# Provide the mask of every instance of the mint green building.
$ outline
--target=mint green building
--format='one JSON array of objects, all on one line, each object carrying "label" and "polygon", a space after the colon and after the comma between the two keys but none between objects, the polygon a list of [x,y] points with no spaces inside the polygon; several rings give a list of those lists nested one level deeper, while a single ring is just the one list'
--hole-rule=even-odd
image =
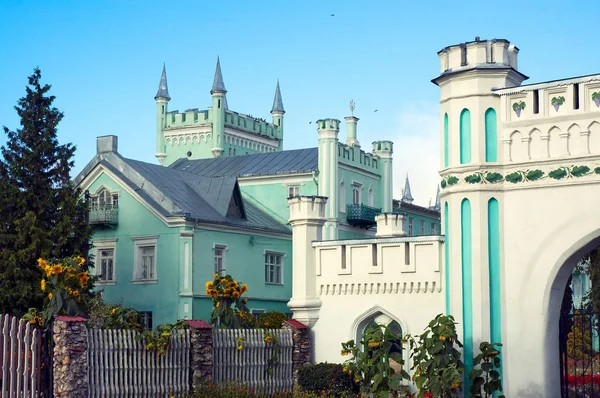
[{"label": "mint green building", "polygon": [[291,235],[287,197],[302,195],[328,196],[324,239],[349,239],[374,236],[375,215],[381,212],[399,211],[415,222],[413,234],[439,234],[439,197],[435,209],[413,205],[409,185],[401,201],[393,201],[393,142],[384,140],[373,142],[371,153],[362,149],[357,133],[358,118],[352,115],[345,118],[347,136],[344,143],[339,139],[340,121],[332,118],[318,120],[314,147],[295,150],[283,150],[285,112],[280,87],[277,81],[270,121],[229,109],[220,61],[218,59],[211,93],[213,106],[205,110],[191,109],[181,112],[168,109],[170,99],[166,71],[164,67],[155,99],[157,112],[156,155],[159,165],[124,158],[119,154],[116,135],[97,138],[97,154],[74,181],[87,195],[90,205],[90,222],[94,228],[92,252],[99,284],[107,301],[132,306],[146,314],[149,325],[175,321],[179,319],[208,319],[213,304],[205,294],[205,284],[215,272],[228,273],[248,285],[249,308],[255,313],[272,310],[290,313],[287,304],[292,292],[292,271]]}]

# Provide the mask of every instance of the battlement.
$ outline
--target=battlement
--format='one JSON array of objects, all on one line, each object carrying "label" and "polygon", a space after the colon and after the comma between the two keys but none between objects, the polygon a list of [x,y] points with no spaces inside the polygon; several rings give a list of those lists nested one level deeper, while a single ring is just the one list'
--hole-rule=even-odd
[{"label": "battlement", "polygon": [[183,127],[187,127],[195,125],[201,125],[206,124],[210,122],[210,110],[203,110],[199,111],[196,107],[196,109],[189,109],[181,113],[177,110],[167,112],[166,123],[166,129],[173,129]]},{"label": "battlement", "polygon": [[323,119],[317,120],[317,126],[319,130],[334,130],[339,131],[339,127],[340,121],[341,120],[328,118],[329,119]]},{"label": "battlement", "polygon": [[250,115],[241,114],[234,111],[227,110],[225,113],[225,127],[228,127],[248,133],[264,136],[270,138],[274,138],[278,136],[277,131],[279,127],[272,123],[268,122],[264,119],[254,117]]},{"label": "battlement", "polygon": [[422,237],[400,237],[312,242],[315,251],[317,282],[317,292],[320,296],[331,295],[384,294],[430,293],[441,292],[442,286],[443,250],[444,236],[426,236]]},{"label": "battlement", "polygon": [[372,143],[373,145],[373,153],[380,152],[386,152],[393,153],[393,141],[389,141],[385,140],[387,141],[376,141]]},{"label": "battlement", "polygon": [[518,66],[517,57],[519,49],[508,41],[504,39],[481,40],[477,36],[474,41],[462,43],[446,47],[438,52],[440,63],[441,74],[451,71],[480,67],[496,68],[499,67],[509,67],[518,70]]},{"label": "battlement", "polygon": [[371,153],[366,152],[359,147],[355,146],[350,146],[344,143],[338,142],[338,160],[342,163],[363,169],[374,173],[379,174],[379,157]]}]

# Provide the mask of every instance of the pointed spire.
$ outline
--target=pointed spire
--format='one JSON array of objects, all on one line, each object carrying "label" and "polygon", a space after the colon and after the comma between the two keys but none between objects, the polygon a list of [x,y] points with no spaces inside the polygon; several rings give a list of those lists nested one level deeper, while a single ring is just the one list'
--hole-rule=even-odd
[{"label": "pointed spire", "polygon": [[435,198],[434,210],[439,211],[441,210],[441,204],[440,191],[440,187],[438,184],[437,188],[436,199]]},{"label": "pointed spire", "polygon": [[412,203],[414,199],[413,198],[411,192],[410,184],[409,181],[408,174],[406,175],[405,186],[403,191],[403,195],[401,200],[408,203]]},{"label": "pointed spire", "polygon": [[277,81],[276,90],[275,94],[272,108],[271,113],[276,112],[280,112],[285,113],[285,112],[281,96],[280,88],[279,83],[279,78]]},{"label": "pointed spire", "polygon": [[211,90],[211,94],[215,93],[216,92],[221,92],[226,93],[227,91],[225,88],[221,71],[220,60],[218,56],[217,61],[217,63],[214,78],[213,85]]},{"label": "pointed spire", "polygon": [[171,99],[168,92],[168,89],[166,73],[166,64],[163,64],[163,69],[158,89],[156,96],[154,97],[155,99],[162,98],[166,99],[168,101]]}]

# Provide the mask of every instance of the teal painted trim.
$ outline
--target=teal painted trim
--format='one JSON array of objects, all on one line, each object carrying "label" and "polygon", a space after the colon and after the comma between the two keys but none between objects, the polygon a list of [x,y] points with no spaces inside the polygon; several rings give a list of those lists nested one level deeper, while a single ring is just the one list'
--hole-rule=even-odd
[{"label": "teal painted trim", "polygon": [[485,114],[485,140],[486,158],[486,162],[497,162],[497,123],[496,112],[493,108],[489,108]]},{"label": "teal painted trim", "polygon": [[[490,338],[492,343],[502,343],[501,299],[501,285],[500,262],[500,238],[499,215],[499,205],[497,199],[493,198],[488,201],[488,254],[489,276],[490,315]],[[502,366],[499,370],[502,377]]]},{"label": "teal painted trim", "polygon": [[461,248],[462,270],[462,299],[463,327],[463,348],[465,369],[464,376],[464,381],[465,391],[469,391],[470,387],[470,382],[468,378],[469,373],[473,367],[473,330],[472,295],[472,236],[471,207],[469,199],[464,199],[461,204]]},{"label": "teal painted trim", "polygon": [[464,108],[460,115],[460,164],[471,163],[471,124],[470,111]]},{"label": "teal painted trim", "polygon": [[448,115],[449,114],[445,113],[444,118],[444,167],[448,167],[449,165],[449,124]]},{"label": "teal painted trim", "polygon": [[451,311],[450,304],[450,266],[450,240],[448,231],[449,219],[449,207],[448,202],[445,202],[444,209],[444,229],[445,241],[444,245],[445,255],[445,283],[446,310],[446,314],[450,315]]}]

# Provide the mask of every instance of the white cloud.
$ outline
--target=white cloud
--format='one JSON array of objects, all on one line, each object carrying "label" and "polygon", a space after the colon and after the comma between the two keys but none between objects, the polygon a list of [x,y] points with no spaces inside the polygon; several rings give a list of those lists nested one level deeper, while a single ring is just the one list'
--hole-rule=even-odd
[{"label": "white cloud", "polygon": [[397,125],[394,135],[394,198],[400,199],[405,182],[406,175],[408,172],[414,204],[428,206],[430,198],[434,202],[437,186],[440,180],[438,172],[440,161],[440,135],[439,108],[435,105],[424,103],[414,103],[401,108],[397,120]]}]

